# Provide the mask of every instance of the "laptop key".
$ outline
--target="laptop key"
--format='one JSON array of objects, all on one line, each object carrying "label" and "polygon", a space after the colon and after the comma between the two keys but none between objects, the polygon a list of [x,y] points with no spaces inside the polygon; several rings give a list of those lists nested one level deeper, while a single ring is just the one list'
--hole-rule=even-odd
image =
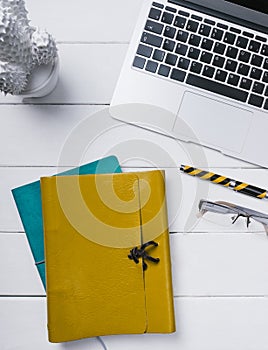
[{"label": "laptop key", "polygon": [[182,10],[179,10],[178,13],[183,16],[188,17],[191,15],[187,12]]},{"label": "laptop key", "polygon": [[211,26],[203,24],[201,24],[199,29],[198,33],[204,36],[209,36],[211,30]]},{"label": "laptop key", "polygon": [[178,27],[183,29],[186,23],[187,19],[184,17],[180,16],[176,16],[174,22],[174,26]]},{"label": "laptop key", "polygon": [[248,96],[248,92],[246,91],[241,90],[234,87],[228,86],[219,82],[216,82],[210,79],[206,79],[206,78],[189,73],[187,78],[186,81],[187,84],[215,93],[219,94],[223,96],[231,98],[237,100],[237,101],[246,102]]},{"label": "laptop key", "polygon": [[148,31],[158,34],[161,34],[164,26],[163,24],[150,20],[147,20],[145,27],[145,30]]},{"label": "laptop key", "polygon": [[247,37],[249,38],[253,38],[254,36],[255,35],[251,33],[246,31],[242,31],[244,32],[242,34]]},{"label": "laptop key", "polygon": [[262,67],[261,66],[263,62],[263,57],[255,54],[253,54],[251,60],[250,64],[258,67]]},{"label": "laptop key", "polygon": [[197,35],[193,34],[191,34],[189,39],[188,43],[193,46],[198,46],[201,40],[201,37]]},{"label": "laptop key", "polygon": [[186,70],[188,69],[190,62],[191,61],[183,57],[180,57],[178,63],[177,67],[178,65],[178,67],[183,69]]},{"label": "laptop key", "polygon": [[267,86],[264,93],[265,96],[268,96],[268,86]]},{"label": "laptop key", "polygon": [[163,45],[163,49],[169,51],[171,51],[172,52],[175,46],[175,42],[171,40],[167,39],[166,38]]},{"label": "laptop key", "polygon": [[180,43],[178,43],[176,47],[175,53],[176,52],[178,54],[182,55],[182,56],[186,55],[186,54],[188,47],[187,45]]},{"label": "laptop key", "polygon": [[266,99],[265,103],[263,108],[266,110],[268,110],[268,99]]},{"label": "laptop key", "polygon": [[248,39],[244,37],[238,36],[236,43],[236,45],[237,47],[245,49],[247,46],[249,41]]},{"label": "laptop key", "polygon": [[223,30],[217,28],[213,28],[211,35],[212,38],[216,40],[220,40],[219,41],[222,39],[224,31],[223,33]]},{"label": "laptop key", "polygon": [[252,68],[250,73],[250,77],[257,80],[260,80],[262,74],[262,70],[261,70],[257,68]]},{"label": "laptop key", "polygon": [[250,90],[251,86],[253,82],[251,79],[245,78],[244,77],[241,79],[240,86],[242,88],[248,90]]},{"label": "laptop key", "polygon": [[184,32],[186,31],[179,30],[177,34],[176,39],[177,40],[181,42],[186,42],[188,38],[189,34],[190,33]]},{"label": "laptop key", "polygon": [[170,67],[165,65],[161,64],[158,71],[158,74],[165,77],[168,77],[169,73],[171,69]]},{"label": "laptop key", "polygon": [[190,47],[188,53],[187,57],[188,56],[190,58],[194,59],[198,59],[200,52],[201,52],[200,49],[194,48],[195,47]]},{"label": "laptop key", "polygon": [[211,25],[215,25],[215,21],[208,19],[206,19],[205,17],[204,22]]},{"label": "laptop key", "polygon": [[268,70],[268,58],[266,58],[264,62],[263,68],[267,70]]},{"label": "laptop key", "polygon": [[170,78],[174,80],[176,80],[182,82],[184,81],[186,74],[187,73],[181,70],[179,70],[175,68],[173,68],[172,71]]},{"label": "laptop key", "polygon": [[268,83],[268,71],[265,71],[263,75],[262,81],[265,83]]},{"label": "laptop key", "polygon": [[151,47],[141,44],[140,44],[137,51],[137,54],[148,58],[151,56],[153,49]]},{"label": "laptop key", "polygon": [[159,20],[161,16],[162,11],[158,9],[152,8],[151,9],[149,14],[149,18],[157,20]]},{"label": "laptop key", "polygon": [[268,45],[264,44],[263,43],[261,50],[261,54],[265,56],[268,56]]},{"label": "laptop key", "polygon": [[228,46],[226,52],[226,56],[230,58],[236,59],[238,53],[238,49],[234,47],[230,46]]},{"label": "laptop key", "polygon": [[226,80],[227,76],[227,72],[219,69],[216,71],[215,78],[215,79],[220,81],[223,82]]},{"label": "laptop key", "polygon": [[230,73],[227,80],[227,83],[234,86],[237,86],[239,82],[240,77],[239,76],[232,73]]},{"label": "laptop key", "polygon": [[218,67],[222,68],[225,62],[225,58],[221,56],[217,55],[215,55],[213,60],[212,65]]},{"label": "laptop key", "polygon": [[252,89],[252,92],[259,94],[262,94],[264,90],[265,86],[263,83],[258,82],[254,82]]},{"label": "laptop key", "polygon": [[213,45],[213,41],[209,39],[205,38],[202,40],[201,46],[202,48],[207,50],[209,51],[211,50]]},{"label": "laptop key", "polygon": [[253,40],[251,40],[249,44],[248,49],[253,52],[258,53],[260,49],[261,45],[261,43]]},{"label": "laptop key", "polygon": [[163,9],[164,7],[164,5],[156,2],[153,2],[152,5],[159,8]]},{"label": "laptop key", "polygon": [[248,63],[250,59],[251,54],[249,52],[242,50],[241,50],[238,57],[238,60],[243,62]]},{"label": "laptop key", "polygon": [[235,72],[236,69],[238,64],[237,63],[236,61],[229,59],[228,58],[225,65],[225,69],[232,72]]},{"label": "laptop key", "polygon": [[175,8],[168,6],[165,7],[166,10],[171,12],[176,13],[177,11]]},{"label": "laptop key", "polygon": [[198,21],[202,21],[203,19],[203,18],[197,15],[192,14],[191,17],[193,19]]},{"label": "laptop key", "polygon": [[223,54],[225,50],[226,46],[225,44],[218,42],[216,42],[213,49],[213,52],[219,54]]},{"label": "laptop key", "polygon": [[176,28],[168,26],[167,25],[164,32],[164,36],[172,39],[175,37],[176,29]]},{"label": "laptop key", "polygon": [[249,104],[257,107],[262,107],[263,101],[264,103],[264,98],[261,96],[253,94],[251,94],[248,101]]},{"label": "laptop key", "polygon": [[235,33],[240,34],[241,32],[241,30],[237,28],[233,27],[230,27],[230,31]]},{"label": "laptop key", "polygon": [[228,28],[228,26],[222,23],[217,23],[217,27],[221,28],[225,30],[229,29]]},{"label": "laptop key", "polygon": [[192,32],[196,32],[198,28],[199,23],[195,21],[191,20],[188,20],[186,27],[187,30]]},{"label": "laptop key", "polygon": [[202,74],[207,77],[212,78],[214,74],[215,70],[215,68],[206,65],[206,67],[205,65],[202,73]]},{"label": "laptop key", "polygon": [[199,74],[201,72],[203,65],[201,63],[193,61],[191,64],[190,69],[191,72]]},{"label": "laptop key", "polygon": [[175,66],[178,58],[178,56],[170,53],[168,53],[165,60],[165,64],[166,62],[167,64]]},{"label": "laptop key", "polygon": [[168,12],[164,12],[161,19],[162,22],[167,24],[171,24],[174,18],[174,15],[173,14]]},{"label": "laptop key", "polygon": [[165,52],[161,50],[157,49],[155,49],[154,52],[152,59],[153,57],[153,59],[161,62],[163,61],[165,56]]},{"label": "laptop key", "polygon": [[249,72],[250,68],[251,67],[245,64],[240,63],[238,68],[237,73],[242,75],[247,76]]},{"label": "laptop key", "polygon": [[158,47],[160,47],[162,43],[163,39],[160,37],[153,34],[147,33],[148,32],[143,32],[141,40],[141,42],[146,44]]},{"label": "laptop key", "polygon": [[158,63],[153,61],[148,61],[146,65],[145,70],[150,72],[155,73],[157,69],[158,65]]},{"label": "laptop key", "polygon": [[201,54],[200,61],[205,63],[210,64],[211,61],[213,56],[211,53],[203,51]]},{"label": "laptop key", "polygon": [[226,32],[224,36],[224,37],[223,41],[228,44],[232,44],[230,45],[234,44],[236,37],[236,35],[232,33],[228,32]]},{"label": "laptop key", "polygon": [[257,41],[258,40],[264,42],[265,42],[268,40],[264,37],[259,35],[255,35],[257,36],[255,37]]},{"label": "laptop key", "polygon": [[134,67],[138,68],[143,69],[146,61],[145,59],[137,56],[134,58],[133,65]]}]

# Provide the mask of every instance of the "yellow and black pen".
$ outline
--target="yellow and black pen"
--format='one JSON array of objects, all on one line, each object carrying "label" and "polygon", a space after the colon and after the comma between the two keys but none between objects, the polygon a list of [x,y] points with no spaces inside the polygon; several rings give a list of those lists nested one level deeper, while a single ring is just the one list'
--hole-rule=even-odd
[{"label": "yellow and black pen", "polygon": [[268,191],[252,185],[242,182],[211,172],[206,171],[186,165],[181,165],[180,170],[188,175],[195,176],[203,180],[207,180],[213,183],[221,185],[230,189],[237,192],[257,198],[262,199],[268,199]]}]

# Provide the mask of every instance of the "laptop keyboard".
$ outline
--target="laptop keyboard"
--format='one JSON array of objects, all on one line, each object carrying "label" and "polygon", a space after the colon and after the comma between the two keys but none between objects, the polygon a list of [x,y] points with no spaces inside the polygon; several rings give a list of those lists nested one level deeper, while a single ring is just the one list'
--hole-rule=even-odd
[{"label": "laptop keyboard", "polygon": [[209,18],[177,6],[167,6],[153,1],[140,41],[133,63],[133,67],[159,77],[183,83],[215,93],[268,111],[268,45],[266,36],[255,35],[246,28],[236,26],[222,21]]}]

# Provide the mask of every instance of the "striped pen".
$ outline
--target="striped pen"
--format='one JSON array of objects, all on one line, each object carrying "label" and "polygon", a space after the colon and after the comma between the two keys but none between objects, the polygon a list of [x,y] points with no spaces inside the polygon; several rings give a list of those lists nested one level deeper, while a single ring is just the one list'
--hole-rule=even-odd
[{"label": "striped pen", "polygon": [[242,182],[211,172],[206,171],[186,165],[181,165],[180,168],[181,171],[189,175],[198,177],[200,179],[209,181],[213,183],[221,185],[230,189],[237,192],[242,193],[246,195],[261,199],[268,199],[268,191],[252,185]]}]

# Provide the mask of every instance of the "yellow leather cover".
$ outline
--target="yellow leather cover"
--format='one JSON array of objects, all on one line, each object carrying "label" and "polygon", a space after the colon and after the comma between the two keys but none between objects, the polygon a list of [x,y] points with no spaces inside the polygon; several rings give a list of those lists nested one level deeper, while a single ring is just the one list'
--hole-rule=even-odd
[{"label": "yellow leather cover", "polygon": [[[54,342],[61,342],[102,335],[121,334],[137,334],[149,332],[158,333],[169,333],[175,330],[168,229],[165,196],[164,173],[159,171],[133,173],[68,176],[58,176],[41,178],[41,182],[45,245],[48,321],[49,341]],[[158,263],[144,260],[148,266],[144,272],[141,258],[137,264],[128,257],[132,248],[138,247],[149,241],[158,242],[158,247],[149,247],[147,252],[150,256],[161,259]]]}]

